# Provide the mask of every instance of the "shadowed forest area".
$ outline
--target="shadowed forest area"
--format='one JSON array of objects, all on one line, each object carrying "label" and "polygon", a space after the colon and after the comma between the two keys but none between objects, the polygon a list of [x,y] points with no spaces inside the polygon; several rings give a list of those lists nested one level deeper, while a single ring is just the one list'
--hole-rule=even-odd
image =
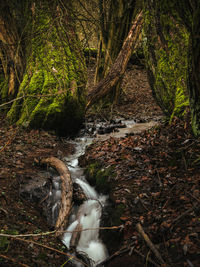
[{"label": "shadowed forest area", "polygon": [[165,0],[160,1],[118,0],[75,0],[46,0],[26,1],[5,0],[0,2],[0,266],[70,266],[147,267],[160,266],[165,267],[200,266],[200,176],[199,171],[200,155],[200,4],[198,0],[185,1]]}]

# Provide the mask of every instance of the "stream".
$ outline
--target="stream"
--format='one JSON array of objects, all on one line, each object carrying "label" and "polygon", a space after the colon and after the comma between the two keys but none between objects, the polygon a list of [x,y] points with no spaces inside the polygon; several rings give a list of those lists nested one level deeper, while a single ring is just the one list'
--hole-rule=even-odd
[{"label": "stream", "polygon": [[[126,121],[121,121],[120,123],[123,127],[117,127],[117,130],[114,130],[109,126],[105,133],[101,134],[94,130],[95,137],[84,137],[75,139],[72,143],[75,145],[75,153],[69,157],[65,158],[64,159],[70,171],[73,182],[79,185],[82,189],[87,199],[79,207],[75,206],[69,220],[69,227],[65,230],[69,232],[67,232],[62,236],[62,241],[69,250],[72,245],[73,237],[72,232],[79,226],[83,231],[81,233],[76,245],[76,251],[80,254],[86,255],[86,256],[90,261],[90,265],[94,267],[107,258],[108,254],[106,246],[99,238],[99,230],[102,211],[106,204],[107,204],[108,198],[107,196],[97,193],[95,189],[88,184],[83,173],[83,169],[78,165],[78,158],[85,153],[85,148],[89,145],[94,141],[105,140],[111,137],[123,137],[128,134],[132,134],[140,132],[151,127],[155,126],[156,122],[152,121],[147,123],[136,123],[132,120],[128,120]],[[82,264],[75,262],[75,266],[82,266]],[[100,130],[104,129],[101,125]],[[111,130],[109,133],[109,128]]]},{"label": "stream", "polygon": [[[79,167],[78,162],[78,158],[85,153],[85,148],[92,143],[93,139],[84,137],[77,139],[72,143],[75,145],[76,152],[69,157],[64,159],[70,171],[73,182],[79,185],[83,191],[87,199],[79,206],[81,207],[75,206],[73,207],[73,211],[69,219],[70,224],[66,230],[67,232],[62,236],[62,241],[68,249],[73,245],[71,241],[73,240],[72,236],[73,236],[72,232],[77,228],[77,226],[81,227],[82,231],[76,245],[76,251],[80,254],[84,254],[90,261],[90,266],[95,266],[107,258],[108,255],[106,247],[99,238],[99,230],[102,211],[103,207],[106,205],[107,197],[96,192],[95,188],[91,187],[87,182],[85,178],[83,173],[83,169]],[[83,266],[82,264],[74,260],[75,266]]]},{"label": "stream", "polygon": [[[89,185],[84,175],[84,170],[79,165],[78,160],[80,156],[84,155],[86,147],[95,141],[102,141],[112,137],[125,137],[126,135],[138,133],[144,130],[146,130],[156,125],[158,122],[152,121],[145,123],[136,123],[132,120],[124,120],[119,122],[114,125],[97,125],[96,129],[93,125],[88,124],[85,131],[81,137],[69,141],[75,148],[75,153],[62,159],[67,166],[70,172],[73,184],[80,188],[84,194],[85,198],[82,204],[73,206],[71,214],[70,213],[69,223],[65,233],[61,238],[63,243],[70,252],[73,247],[72,258],[80,256],[85,260],[87,259],[87,264],[92,267],[96,266],[108,257],[108,252],[106,246],[99,237],[99,230],[103,208],[108,204],[108,196],[98,193],[95,188]],[[61,180],[56,171],[50,170],[50,179],[45,178],[44,181],[40,178],[33,183],[25,186],[21,193],[25,195],[29,194],[29,199],[39,202],[47,195],[48,196],[43,203],[43,208],[48,221],[52,226],[55,225],[58,216],[61,203]],[[70,260],[74,266],[80,267],[85,266],[77,260],[74,259]]]}]

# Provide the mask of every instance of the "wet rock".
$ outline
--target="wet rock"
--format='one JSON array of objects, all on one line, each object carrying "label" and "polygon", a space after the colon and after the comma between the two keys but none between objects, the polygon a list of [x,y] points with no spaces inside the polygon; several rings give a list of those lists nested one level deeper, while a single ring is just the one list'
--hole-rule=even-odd
[{"label": "wet rock", "polygon": [[73,186],[73,199],[75,203],[79,204],[83,203],[83,201],[87,200],[87,199],[81,187],[76,183],[74,183]]},{"label": "wet rock", "polygon": [[61,190],[61,182],[59,177],[57,176],[50,179],[50,175],[48,173],[42,172],[40,173],[39,173],[37,177],[33,177],[28,180],[28,182],[21,185],[20,194],[20,196],[28,201],[36,203],[39,209],[41,209],[43,214],[46,218],[48,223],[50,226],[54,226],[58,217],[59,212],[60,208]]},{"label": "wet rock", "polygon": [[101,121],[92,121],[94,122],[88,121],[90,122],[85,123],[85,133],[89,134],[90,135],[102,134],[107,134],[112,132],[117,131],[118,128],[126,128],[126,126],[122,121],[121,119],[115,119],[117,120],[112,119],[111,121],[105,121],[107,122]]},{"label": "wet rock", "polygon": [[51,181],[47,176],[42,173],[41,173],[36,177],[34,177],[30,178],[28,182],[22,185],[21,186],[20,192],[20,196],[29,201],[37,203],[41,203],[41,202],[49,193],[51,185]]}]

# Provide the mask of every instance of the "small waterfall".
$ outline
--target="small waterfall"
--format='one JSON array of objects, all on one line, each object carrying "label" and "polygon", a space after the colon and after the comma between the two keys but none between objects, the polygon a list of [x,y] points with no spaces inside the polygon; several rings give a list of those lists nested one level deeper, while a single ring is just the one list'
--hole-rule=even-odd
[{"label": "small waterfall", "polygon": [[[80,238],[79,238],[77,247],[76,248],[77,252],[84,254],[91,260],[91,266],[94,267],[101,262],[106,259],[108,255],[107,250],[105,246],[99,238],[99,233],[100,221],[102,213],[102,208],[106,200],[106,196],[101,196],[99,197],[95,189],[85,182],[78,179],[76,181],[82,188],[85,194],[89,198],[93,198],[87,200],[79,207],[78,211],[75,216],[74,220],[69,226],[66,231],[73,232],[78,225],[80,225],[82,230],[80,234]],[[62,240],[66,247],[70,248],[70,244],[72,233],[64,233],[64,235]],[[79,266],[79,263],[76,264]]]},{"label": "small waterfall", "polygon": [[88,199],[98,199],[98,195],[94,188],[90,186],[87,182],[84,182],[84,181],[80,179],[76,179],[75,181],[78,185],[79,184],[83,191],[85,195]]}]

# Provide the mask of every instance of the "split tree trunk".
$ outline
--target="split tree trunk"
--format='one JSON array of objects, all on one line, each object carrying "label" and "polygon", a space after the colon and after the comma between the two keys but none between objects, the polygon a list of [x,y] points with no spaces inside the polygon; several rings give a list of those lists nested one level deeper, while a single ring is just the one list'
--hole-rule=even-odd
[{"label": "split tree trunk", "polygon": [[142,23],[142,12],[140,12],[132,26],[125,41],[119,54],[113,65],[110,69],[106,77],[93,87],[92,91],[88,94],[88,97],[87,108],[109,93],[117,84],[121,79],[122,78],[125,71],[133,50],[137,42],[138,37],[141,31]]},{"label": "split tree trunk", "polygon": [[[109,0],[111,1],[103,0],[99,0],[99,21],[100,23],[99,44],[96,68],[94,82],[96,84],[106,77],[109,71],[116,59],[122,47],[123,43],[127,36],[132,24],[132,22],[137,14],[141,8],[141,1],[135,0]],[[118,81],[114,88],[111,96],[111,102],[118,102],[121,91],[121,80]],[[104,51],[104,53],[101,52]]]}]

